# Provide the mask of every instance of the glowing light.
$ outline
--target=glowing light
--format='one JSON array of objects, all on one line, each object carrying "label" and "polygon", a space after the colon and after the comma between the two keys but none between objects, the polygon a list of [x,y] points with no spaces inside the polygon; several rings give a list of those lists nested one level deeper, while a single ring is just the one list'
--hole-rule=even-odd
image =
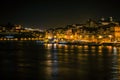
[{"label": "glowing light", "polygon": [[103,38],[101,35],[97,38]]},{"label": "glowing light", "polygon": [[112,38],[112,35],[109,35],[110,38]]}]

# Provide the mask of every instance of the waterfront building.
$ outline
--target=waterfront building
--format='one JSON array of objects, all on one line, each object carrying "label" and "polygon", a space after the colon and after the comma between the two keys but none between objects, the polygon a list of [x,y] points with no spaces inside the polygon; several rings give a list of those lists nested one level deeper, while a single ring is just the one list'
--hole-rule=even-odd
[{"label": "waterfront building", "polygon": [[0,25],[0,40],[21,40],[19,39],[24,40],[32,40],[32,38],[36,38],[43,37],[44,33],[43,32],[35,31],[36,30],[32,31],[25,28],[20,25],[18,25],[10,24],[10,23],[6,25]]},{"label": "waterfront building", "polygon": [[52,30],[48,30],[46,33],[47,38],[49,36],[50,36],[54,38],[60,39],[64,39],[63,38],[67,40],[72,42],[75,41],[80,41],[95,42],[116,42],[114,41],[120,42],[120,27],[119,23],[114,21],[112,17],[108,17],[110,18],[107,21],[105,18],[101,18],[101,20],[97,21],[90,19],[84,24],[75,24],[67,25],[67,26],[63,28],[59,28]]},{"label": "waterfront building", "polygon": [[120,42],[120,26],[113,26],[115,27],[111,27],[112,32],[112,36],[108,36],[112,38],[110,39],[114,39],[114,41],[119,42]]},{"label": "waterfront building", "polygon": [[110,18],[107,20],[104,18],[100,18],[102,19],[98,21],[90,19],[84,24],[76,24],[66,25],[68,26],[53,29],[49,29],[45,31],[41,31],[40,29],[24,28],[20,25],[14,25],[10,24],[4,25],[0,25],[0,38],[14,38],[11,36],[14,36],[16,38],[21,38],[21,40],[37,40],[37,38],[44,38],[45,41],[52,41],[57,42],[63,40],[71,42],[81,42],[79,41],[88,42],[97,42],[101,43],[106,42],[120,42],[120,27],[119,22],[115,21],[114,20],[112,17],[108,17]]}]

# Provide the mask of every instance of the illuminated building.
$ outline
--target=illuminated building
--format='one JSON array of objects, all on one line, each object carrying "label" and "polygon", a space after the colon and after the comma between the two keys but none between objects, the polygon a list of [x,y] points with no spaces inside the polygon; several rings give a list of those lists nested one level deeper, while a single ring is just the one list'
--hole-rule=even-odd
[{"label": "illuminated building", "polygon": [[45,33],[48,33],[45,35],[49,36],[47,35],[54,37],[52,36],[57,36],[55,37],[59,39],[63,38],[69,41],[80,41],[95,42],[113,42],[115,41],[120,42],[120,27],[119,23],[114,21],[112,17],[109,17],[109,20],[107,21],[103,18],[102,17],[100,21],[95,21],[91,19],[90,19],[84,24],[77,24],[67,25],[66,27],[59,29],[49,30]]}]

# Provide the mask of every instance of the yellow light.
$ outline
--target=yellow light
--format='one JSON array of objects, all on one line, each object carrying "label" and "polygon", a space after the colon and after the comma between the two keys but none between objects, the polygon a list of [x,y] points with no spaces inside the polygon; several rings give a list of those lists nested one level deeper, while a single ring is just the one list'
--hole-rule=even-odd
[{"label": "yellow light", "polygon": [[48,35],[48,39],[51,39],[53,37],[49,36]]},{"label": "yellow light", "polygon": [[82,38],[82,35],[78,36],[81,38]]},{"label": "yellow light", "polygon": [[65,37],[66,38],[67,38],[66,34]]},{"label": "yellow light", "polygon": [[102,38],[102,36],[99,36],[99,38]]},{"label": "yellow light", "polygon": [[73,38],[72,34],[70,37]]},{"label": "yellow light", "polygon": [[110,38],[112,38],[112,35],[109,35]]},{"label": "yellow light", "polygon": [[56,38],[56,36],[53,37]]}]

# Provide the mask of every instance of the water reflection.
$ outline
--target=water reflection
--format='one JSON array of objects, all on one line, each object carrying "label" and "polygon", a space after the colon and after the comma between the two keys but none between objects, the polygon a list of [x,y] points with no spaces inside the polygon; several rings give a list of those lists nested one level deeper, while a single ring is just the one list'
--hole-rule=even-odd
[{"label": "water reflection", "polygon": [[118,80],[119,78],[118,77],[119,71],[118,73],[119,69],[118,63],[118,59],[117,56],[118,58],[117,52],[117,48],[115,47],[113,47],[113,54],[112,58],[113,56],[112,61],[112,70],[111,75],[112,73],[112,79],[110,80]]},{"label": "water reflection", "polygon": [[2,69],[1,67],[2,76],[3,78],[9,80],[9,79],[22,80],[119,80],[120,78],[120,53],[120,47],[104,46],[87,46],[75,45],[53,44],[37,45],[40,43],[28,42],[16,42],[11,43],[0,43],[5,47],[1,47],[0,50],[1,61]]},{"label": "water reflection", "polygon": [[[57,74],[56,78],[61,79],[63,79],[64,76],[64,80],[72,80],[74,75],[74,79],[78,80],[81,79],[88,80],[92,79],[105,80],[117,79],[117,75],[116,77],[115,74],[119,74],[117,73],[113,73],[116,72],[113,68],[113,64],[110,62],[113,61],[113,58],[112,58],[115,53],[117,57],[117,54],[116,47],[106,46],[107,47],[97,46],[72,46],[66,45],[62,46],[60,45],[56,45],[58,46],[57,49],[57,60],[59,60],[55,63],[60,64],[56,66],[58,67],[53,68],[51,74],[55,72],[53,71],[56,71],[58,75]],[[56,58],[56,56],[53,51],[54,58],[52,59]],[[54,48],[53,46],[55,53],[56,53],[56,47]],[[86,76],[89,76],[89,78],[86,78]],[[90,75],[93,73],[94,75]],[[54,63],[51,64],[54,65]],[[114,60],[116,61],[115,58]],[[112,68],[113,70],[110,69]],[[115,76],[114,78],[113,75]],[[111,73],[112,71],[112,75]],[[95,72],[96,74],[94,74]],[[115,67],[115,64],[114,65]],[[62,74],[59,74],[60,73]],[[106,75],[108,76],[105,76]]]}]

